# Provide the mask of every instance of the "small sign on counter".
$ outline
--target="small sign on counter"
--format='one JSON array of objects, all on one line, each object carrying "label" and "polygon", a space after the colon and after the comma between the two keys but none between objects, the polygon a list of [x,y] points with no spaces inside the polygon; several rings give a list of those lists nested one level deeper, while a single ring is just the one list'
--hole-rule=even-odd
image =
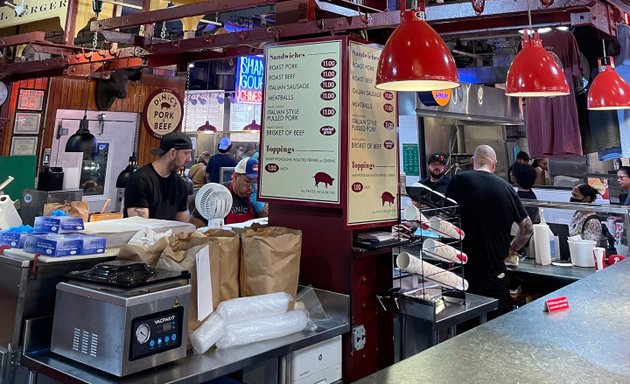
[{"label": "small sign on counter", "polygon": [[544,312],[548,312],[550,313],[557,312],[569,309],[569,304],[568,300],[566,296],[560,296],[560,297],[548,299],[544,301]]}]

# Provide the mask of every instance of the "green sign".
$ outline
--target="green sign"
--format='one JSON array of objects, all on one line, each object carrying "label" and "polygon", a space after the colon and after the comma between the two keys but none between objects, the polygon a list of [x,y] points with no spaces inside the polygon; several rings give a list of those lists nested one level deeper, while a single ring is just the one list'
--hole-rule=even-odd
[{"label": "green sign", "polygon": [[418,144],[403,144],[403,169],[404,173],[408,176],[419,176],[418,148]]}]

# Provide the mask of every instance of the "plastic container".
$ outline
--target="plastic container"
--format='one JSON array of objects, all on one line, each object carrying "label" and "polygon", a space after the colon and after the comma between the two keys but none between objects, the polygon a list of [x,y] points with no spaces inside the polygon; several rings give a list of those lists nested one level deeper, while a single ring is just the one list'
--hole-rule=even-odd
[{"label": "plastic container", "polygon": [[593,249],[596,245],[596,242],[591,240],[586,240],[572,241],[568,241],[571,262],[573,265],[581,267],[595,267],[595,261],[593,255]]},{"label": "plastic container", "polygon": [[7,229],[12,227],[19,226],[23,224],[22,220],[15,207],[14,202],[10,199],[8,195],[0,195],[0,229]]},{"label": "plastic container", "polygon": [[533,235],[535,242],[535,250],[536,264],[547,265],[551,264],[551,249],[550,242],[551,238],[550,233],[553,234],[546,223],[544,217],[544,213],[542,209],[540,211],[541,223],[533,225]]}]

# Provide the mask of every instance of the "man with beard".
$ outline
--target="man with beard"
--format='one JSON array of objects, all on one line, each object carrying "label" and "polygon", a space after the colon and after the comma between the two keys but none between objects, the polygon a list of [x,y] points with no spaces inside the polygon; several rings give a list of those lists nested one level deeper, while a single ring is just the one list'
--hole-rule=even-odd
[{"label": "man with beard", "polygon": [[[267,210],[263,210],[257,213],[252,203],[251,198],[254,190],[254,186],[258,180],[258,161],[251,157],[241,160],[236,166],[230,182],[222,183],[231,193],[233,202],[230,211],[224,219],[225,224],[232,224],[241,223],[256,218],[266,216]],[[194,207],[191,210],[191,215],[190,222],[198,228],[206,226],[208,223]]]},{"label": "man with beard", "polygon": [[152,149],[150,153],[160,157],[146,165],[133,174],[127,185],[125,192],[125,208],[124,213],[126,217],[138,216],[146,218],[150,218],[170,220],[187,221],[187,201],[188,193],[186,183],[177,173],[178,169],[191,161],[192,143],[189,137],[182,132],[171,132],[162,137],[159,148]]},{"label": "man with beard", "polygon": [[[449,177],[445,176],[446,171],[446,167],[448,156],[444,153],[435,153],[428,157],[427,166],[428,177],[421,179],[420,183],[444,195],[446,192],[447,187],[450,180]],[[438,196],[431,193],[430,200],[435,203],[437,203],[442,199]]]}]

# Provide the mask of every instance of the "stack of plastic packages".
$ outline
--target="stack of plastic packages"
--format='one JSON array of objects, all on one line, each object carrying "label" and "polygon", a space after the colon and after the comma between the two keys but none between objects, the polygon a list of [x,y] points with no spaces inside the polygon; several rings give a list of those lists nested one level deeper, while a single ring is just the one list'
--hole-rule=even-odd
[{"label": "stack of plastic packages", "polygon": [[218,348],[225,348],[262,341],[285,336],[302,330],[307,326],[308,320],[307,312],[300,310],[288,310],[292,298],[288,293],[279,292],[269,294],[232,299],[220,303],[214,313],[198,328],[189,336],[195,353],[202,354],[216,344]]}]

